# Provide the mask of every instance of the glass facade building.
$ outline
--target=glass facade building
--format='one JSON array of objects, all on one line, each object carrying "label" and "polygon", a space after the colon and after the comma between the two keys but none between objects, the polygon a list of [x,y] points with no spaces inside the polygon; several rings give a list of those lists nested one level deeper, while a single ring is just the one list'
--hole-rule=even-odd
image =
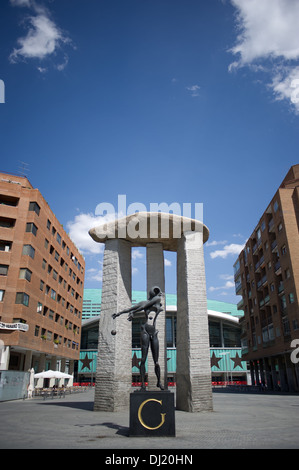
[{"label": "glass facade building", "polygon": [[[241,347],[241,329],[238,321],[242,313],[238,310],[236,305],[218,301],[208,300],[208,309],[210,344],[211,366],[212,379],[213,383],[222,384],[228,382],[238,382],[247,383],[247,362],[242,360]],[[98,347],[99,310],[101,299],[101,290],[91,289],[84,289],[82,330],[80,358],[78,363],[77,380],[82,383],[95,381]],[[176,319],[177,311],[175,294],[166,294],[166,331],[167,353],[167,366],[168,380],[171,385],[176,382]],[[132,384],[138,384],[140,380],[139,373],[139,363],[141,355],[140,346],[140,326],[143,319],[135,318],[132,323]],[[132,305],[146,299],[146,291],[132,291]]]}]

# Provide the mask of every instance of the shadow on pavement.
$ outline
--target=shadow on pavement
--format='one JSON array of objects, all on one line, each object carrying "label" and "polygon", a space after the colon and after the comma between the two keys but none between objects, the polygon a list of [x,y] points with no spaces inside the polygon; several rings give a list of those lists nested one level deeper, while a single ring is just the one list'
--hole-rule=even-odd
[{"label": "shadow on pavement", "polygon": [[47,401],[43,401],[39,403],[40,405],[45,406],[57,406],[73,408],[80,409],[87,411],[93,411],[94,403],[93,401],[89,401],[83,402],[77,401],[71,402],[67,401],[63,401],[63,398],[60,402],[56,399],[52,400],[53,399],[48,399]]}]

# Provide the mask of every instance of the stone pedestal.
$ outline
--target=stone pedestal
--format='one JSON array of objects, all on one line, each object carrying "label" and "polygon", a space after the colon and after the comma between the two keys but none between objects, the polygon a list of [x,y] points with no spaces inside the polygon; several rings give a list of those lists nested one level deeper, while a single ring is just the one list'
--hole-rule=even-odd
[{"label": "stone pedestal", "polygon": [[175,436],[175,420],[174,393],[167,391],[150,391],[146,392],[140,391],[136,391],[130,394],[130,436],[152,437],[163,436]]}]

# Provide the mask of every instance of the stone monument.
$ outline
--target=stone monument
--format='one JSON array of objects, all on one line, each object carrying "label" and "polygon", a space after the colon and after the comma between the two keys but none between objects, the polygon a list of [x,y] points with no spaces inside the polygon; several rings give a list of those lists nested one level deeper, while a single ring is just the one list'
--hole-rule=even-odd
[{"label": "stone monument", "polygon": [[164,250],[177,251],[177,339],[176,408],[183,411],[194,412],[213,409],[211,379],[209,337],[203,244],[208,240],[209,232],[207,228],[202,222],[173,214],[145,212],[139,212],[94,228],[88,232],[96,242],[105,243],[103,267],[102,299],[99,329],[98,358],[96,379],[94,411],[117,411],[129,408],[132,377],[131,324],[121,313],[131,313],[131,247],[147,247],[147,289],[149,296],[152,286],[159,286],[159,300],[161,304],[159,314],[159,336],[161,359],[157,368],[157,362],[153,361],[152,367],[148,364],[148,373],[149,391],[156,387],[167,389],[167,354],[165,338],[165,324],[166,320],[165,305]]}]

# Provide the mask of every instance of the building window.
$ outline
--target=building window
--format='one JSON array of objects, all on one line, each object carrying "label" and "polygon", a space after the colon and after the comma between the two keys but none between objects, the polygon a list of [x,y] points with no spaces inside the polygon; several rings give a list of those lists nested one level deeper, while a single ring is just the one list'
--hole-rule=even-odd
[{"label": "building window", "polygon": [[27,223],[26,226],[26,232],[30,233],[34,233],[33,234],[35,237],[37,233],[37,228],[35,224],[33,223]]},{"label": "building window", "polygon": [[6,252],[10,252],[11,251],[12,243],[11,241],[7,241],[1,240],[0,243],[0,251]]},{"label": "building window", "polygon": [[19,198],[14,197],[10,196],[2,195],[0,197],[0,203],[1,205],[5,205],[13,207],[17,207],[19,202]]},{"label": "building window", "polygon": [[233,327],[229,325],[224,324],[223,327],[223,331],[224,347],[240,347],[240,337],[238,328]]},{"label": "building window", "polygon": [[277,211],[279,207],[278,203],[279,202],[275,201],[273,206],[274,208],[274,212],[278,212]]},{"label": "building window", "polygon": [[53,289],[51,289],[51,298],[54,300],[56,300],[56,291]]},{"label": "building window", "polygon": [[45,259],[43,259],[42,264],[42,269],[44,269],[45,271],[46,265],[47,263]]},{"label": "building window", "polygon": [[284,255],[285,255],[287,251],[286,246],[287,245],[283,245],[281,251],[283,256]]},{"label": "building window", "polygon": [[3,276],[7,276],[8,272],[8,267],[10,266],[6,265],[0,264],[0,275]]},{"label": "building window", "polygon": [[2,217],[0,217],[0,227],[5,228],[13,228],[15,225],[16,220],[14,219]]},{"label": "building window", "polygon": [[289,303],[291,304],[295,302],[294,295],[295,294],[291,293],[289,295]]},{"label": "building window", "polygon": [[2,302],[4,298],[5,290],[0,289],[0,302]]},{"label": "building window", "polygon": [[18,304],[23,304],[24,306],[28,306],[29,304],[29,295],[23,292],[18,292],[16,295],[16,299],[15,303]]},{"label": "building window", "polygon": [[38,302],[37,305],[37,313],[42,313],[43,306],[42,303]]},{"label": "building window", "polygon": [[209,321],[209,333],[210,343],[210,347],[220,347],[224,346],[222,344],[221,333],[220,322],[217,322]]},{"label": "building window", "polygon": [[35,202],[30,202],[29,205],[29,211],[34,211],[38,216],[40,212],[40,206]]},{"label": "building window", "polygon": [[62,241],[61,236],[58,232],[57,232],[56,238],[57,242],[61,245],[61,239]]},{"label": "building window", "polygon": [[47,340],[50,341],[52,340],[52,332],[51,331],[47,331],[47,335],[45,336],[47,336]]},{"label": "building window", "polygon": [[285,295],[283,295],[280,300],[281,300],[281,306],[283,310],[285,310],[287,305],[286,302],[286,300]]},{"label": "building window", "polygon": [[289,322],[288,317],[283,317],[282,320],[284,336],[286,336],[290,335],[290,326]]},{"label": "building window", "polygon": [[261,237],[261,231],[259,227],[258,230],[256,232],[257,239],[258,241]]},{"label": "building window", "polygon": [[34,336],[37,337],[39,336],[40,327],[37,325],[35,327],[35,331]]},{"label": "building window", "polygon": [[41,280],[40,283],[40,290],[43,291],[44,287],[44,281]]},{"label": "building window", "polygon": [[48,218],[47,223],[47,229],[50,230],[51,224],[50,220]]},{"label": "building window", "polygon": [[27,268],[21,268],[19,274],[19,279],[25,279],[30,282],[31,280],[32,272]]},{"label": "building window", "polygon": [[30,245],[24,245],[23,248],[23,255],[27,255],[31,257],[33,259],[34,259],[35,253],[35,249]]}]

